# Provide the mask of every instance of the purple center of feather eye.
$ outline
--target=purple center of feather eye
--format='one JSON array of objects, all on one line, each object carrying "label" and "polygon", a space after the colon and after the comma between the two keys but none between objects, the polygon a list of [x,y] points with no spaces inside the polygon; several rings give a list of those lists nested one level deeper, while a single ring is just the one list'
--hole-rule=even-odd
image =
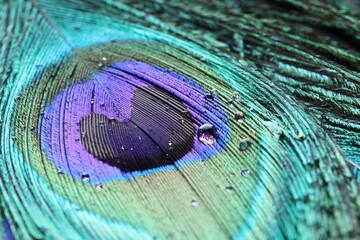
[{"label": "purple center of feather eye", "polygon": [[110,119],[105,115],[92,113],[81,120],[80,126],[81,132],[87,132],[82,136],[81,141],[88,152],[101,161],[111,166],[117,167],[123,172],[142,171],[172,164],[192,150],[194,142],[195,131],[193,122],[188,116],[182,119],[182,115],[186,115],[187,111],[179,99],[159,89],[150,87],[142,87],[134,90],[131,102],[132,106],[131,114],[128,119],[121,121],[114,119]]},{"label": "purple center of feather eye", "polygon": [[45,116],[41,120],[41,144],[51,162],[61,171],[79,179],[85,174],[90,177],[90,182],[102,182],[129,178],[169,168],[175,168],[184,163],[203,160],[222,149],[221,140],[210,146],[202,143],[196,138],[196,130],[202,123],[210,123],[223,131],[219,131],[219,139],[226,140],[228,130],[223,121],[225,114],[223,109],[217,109],[215,115],[210,112],[204,114],[205,110],[214,108],[215,101],[208,101],[203,98],[206,93],[199,85],[181,75],[140,62],[119,62],[104,69],[88,81],[71,86],[58,94],[45,110]]}]

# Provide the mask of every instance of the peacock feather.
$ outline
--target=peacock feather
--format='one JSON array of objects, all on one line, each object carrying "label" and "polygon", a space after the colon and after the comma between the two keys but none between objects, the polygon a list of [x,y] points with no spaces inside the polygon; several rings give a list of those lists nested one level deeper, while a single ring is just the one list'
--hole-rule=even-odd
[{"label": "peacock feather", "polygon": [[360,177],[360,4],[356,1],[311,0],[197,1],[71,0],[0,0],[0,78],[0,108],[1,130],[0,167],[1,239],[357,239],[360,235],[360,199],[358,194]]}]

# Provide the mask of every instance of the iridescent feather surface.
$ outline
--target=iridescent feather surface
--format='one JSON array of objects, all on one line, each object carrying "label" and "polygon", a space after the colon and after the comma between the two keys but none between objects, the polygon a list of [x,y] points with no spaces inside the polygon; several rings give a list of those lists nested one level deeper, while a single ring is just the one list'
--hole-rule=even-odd
[{"label": "iridescent feather surface", "polygon": [[360,200],[359,196],[360,166],[360,6],[358,1],[345,0],[341,1],[325,0],[184,1],[40,0],[1,0],[0,5],[0,110],[1,128],[0,167],[1,239],[357,239],[360,235]]}]

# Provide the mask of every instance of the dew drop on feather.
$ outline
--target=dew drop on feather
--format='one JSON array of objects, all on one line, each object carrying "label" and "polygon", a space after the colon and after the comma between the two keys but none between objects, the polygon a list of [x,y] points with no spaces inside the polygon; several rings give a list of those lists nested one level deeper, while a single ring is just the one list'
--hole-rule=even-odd
[{"label": "dew drop on feather", "polygon": [[232,95],[232,100],[235,102],[240,102],[241,100],[240,94],[238,92],[234,92]]},{"label": "dew drop on feather", "polygon": [[194,206],[198,206],[199,205],[199,201],[195,199],[194,198],[191,202],[191,205]]},{"label": "dew drop on feather", "polygon": [[198,138],[202,143],[207,144],[213,144],[216,140],[216,128],[211,124],[206,123],[206,124],[201,125],[198,130],[197,134]]},{"label": "dew drop on feather", "polygon": [[90,180],[90,175],[87,173],[83,173],[82,175],[82,179],[85,183],[86,182]]},{"label": "dew drop on feather", "polygon": [[226,192],[227,192],[231,194],[234,193],[234,188],[232,186],[228,186],[225,188]]},{"label": "dew drop on feather", "polygon": [[250,174],[250,170],[246,168],[247,169],[243,169],[241,172],[241,175],[244,177],[248,177]]},{"label": "dew drop on feather", "polygon": [[242,112],[240,111],[236,113],[235,116],[235,120],[240,123],[243,123],[245,120],[245,114]]},{"label": "dew drop on feather", "polygon": [[101,190],[103,187],[104,186],[100,183],[96,183],[95,186],[95,187],[97,190]]},{"label": "dew drop on feather", "polygon": [[245,138],[241,140],[240,139],[239,149],[240,151],[244,151],[248,149],[251,145],[251,143],[250,139],[246,138]]}]

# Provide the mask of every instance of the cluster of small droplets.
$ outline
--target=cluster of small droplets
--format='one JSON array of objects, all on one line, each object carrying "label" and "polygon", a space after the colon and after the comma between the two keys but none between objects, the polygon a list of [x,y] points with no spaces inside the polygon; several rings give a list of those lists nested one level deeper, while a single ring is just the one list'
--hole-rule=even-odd
[{"label": "cluster of small droplets", "polygon": [[[198,137],[198,138],[202,143],[207,144],[213,144],[216,140],[216,128],[211,124],[207,123],[200,126],[197,133]],[[248,149],[251,145],[251,142],[249,138],[243,138],[242,140],[241,138],[239,145],[239,149],[240,151],[244,151]],[[244,123],[245,119],[245,115],[242,111],[238,111],[234,116],[236,121],[240,123]],[[232,107],[234,102],[240,102],[241,100],[240,94],[238,92],[234,92],[229,103]],[[212,89],[210,93],[205,96],[205,98],[209,99],[213,99],[218,96],[218,93],[216,89]],[[244,177],[249,177],[250,173],[249,169],[246,168],[241,171],[241,175]],[[229,193],[234,193],[234,189],[232,186],[228,186],[224,189]],[[192,205],[197,205],[199,201],[195,200],[192,200]],[[229,176],[235,176],[235,173],[231,172]],[[170,141],[169,144],[170,146]]]}]

